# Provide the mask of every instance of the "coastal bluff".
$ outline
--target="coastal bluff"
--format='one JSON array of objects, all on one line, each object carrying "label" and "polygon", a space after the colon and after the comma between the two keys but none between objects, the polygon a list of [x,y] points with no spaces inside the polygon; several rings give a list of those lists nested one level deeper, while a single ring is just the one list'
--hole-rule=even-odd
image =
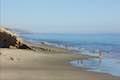
[{"label": "coastal bluff", "polygon": [[22,39],[21,38],[17,36],[17,34],[11,31],[7,28],[1,27],[0,25],[0,48],[10,48],[11,46],[16,48],[23,49],[33,49],[31,47],[24,43]]}]

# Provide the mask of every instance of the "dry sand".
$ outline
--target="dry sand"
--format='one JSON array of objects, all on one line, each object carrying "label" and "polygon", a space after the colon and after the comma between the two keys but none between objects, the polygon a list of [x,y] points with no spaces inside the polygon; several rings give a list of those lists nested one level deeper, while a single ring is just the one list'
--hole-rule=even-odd
[{"label": "dry sand", "polygon": [[[87,71],[84,69],[80,68],[76,68],[67,63],[69,61],[77,59],[84,59],[93,58],[89,56],[75,54],[71,54],[69,50],[57,48],[52,48],[52,50],[50,49],[52,51],[39,51],[39,48],[37,48],[37,51],[24,50],[16,49],[0,49],[1,54],[0,55],[0,80],[120,80],[120,77],[115,77],[108,74],[98,73]],[[43,46],[45,47],[49,50],[48,48],[51,48],[48,46],[49,47]]]}]

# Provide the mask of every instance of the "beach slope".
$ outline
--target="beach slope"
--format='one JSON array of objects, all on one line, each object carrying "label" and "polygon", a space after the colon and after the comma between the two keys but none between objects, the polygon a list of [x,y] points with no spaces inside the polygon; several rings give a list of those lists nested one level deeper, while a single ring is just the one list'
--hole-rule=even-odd
[{"label": "beach slope", "polygon": [[71,54],[63,52],[64,53],[60,52],[58,55],[57,51],[52,53],[50,53],[47,51],[33,51],[29,50],[13,49],[0,49],[0,80],[120,80],[120,78],[118,77],[114,77],[108,74],[97,73],[93,72],[89,72],[84,69],[80,68],[76,68],[67,63],[69,61],[77,59],[86,59],[90,57],[88,56],[75,54]]}]

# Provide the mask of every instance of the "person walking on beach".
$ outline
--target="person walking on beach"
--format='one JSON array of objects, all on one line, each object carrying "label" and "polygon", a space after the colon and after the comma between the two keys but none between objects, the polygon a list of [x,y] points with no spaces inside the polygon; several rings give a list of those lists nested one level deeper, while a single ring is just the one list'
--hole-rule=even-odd
[{"label": "person walking on beach", "polygon": [[101,50],[99,50],[99,63],[103,62],[102,61],[103,55],[103,51]]}]

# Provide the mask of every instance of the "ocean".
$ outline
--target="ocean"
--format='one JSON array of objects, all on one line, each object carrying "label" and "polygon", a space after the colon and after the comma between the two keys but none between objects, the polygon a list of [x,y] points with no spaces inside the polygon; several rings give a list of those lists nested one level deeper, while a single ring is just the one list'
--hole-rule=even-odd
[{"label": "ocean", "polygon": [[103,51],[109,54],[114,54],[115,57],[119,57],[120,55],[120,34],[56,34],[52,33],[54,34],[50,33],[52,34],[21,34],[22,37],[27,40],[35,43],[44,42],[45,42],[52,45],[52,44],[59,47],[65,47],[73,49],[80,51],[82,49],[88,50],[89,52],[93,52],[98,49]]},{"label": "ocean", "polygon": [[93,60],[85,61],[85,63],[84,64],[80,63],[79,62],[78,64],[79,60],[71,61],[70,64],[76,67],[79,67],[90,68],[89,71],[93,71],[107,73],[111,74],[115,76],[120,76],[120,34],[59,34],[53,33],[37,34],[33,33],[35,34],[20,34],[20,36],[24,38],[26,40],[36,43],[44,42],[50,45],[58,47],[67,48],[75,50],[79,52],[81,53],[79,54],[83,54],[94,55],[98,53],[98,50],[101,50],[103,52],[104,56],[104,58],[100,64],[98,60]]}]

